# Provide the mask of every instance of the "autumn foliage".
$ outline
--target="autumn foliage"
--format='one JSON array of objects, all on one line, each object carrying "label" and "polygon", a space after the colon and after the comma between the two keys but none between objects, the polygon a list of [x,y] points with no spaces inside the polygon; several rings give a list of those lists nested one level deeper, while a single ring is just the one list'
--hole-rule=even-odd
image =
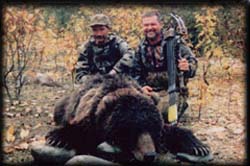
[{"label": "autumn foliage", "polygon": [[[209,86],[208,75],[225,75],[231,77],[233,65],[236,58],[244,61],[245,41],[244,8],[241,6],[231,7],[215,6],[211,7],[189,6],[182,7],[151,5],[103,5],[97,6],[91,5],[58,7],[56,6],[45,6],[43,7],[27,5],[19,6],[6,6],[3,11],[3,24],[4,34],[3,39],[4,71],[3,84],[7,94],[11,100],[19,99],[24,81],[24,76],[33,73],[29,71],[44,72],[52,72],[55,79],[61,80],[72,74],[78,55],[78,49],[82,44],[91,35],[91,31],[88,25],[91,16],[97,13],[103,13],[111,17],[112,23],[112,31],[118,34],[122,37],[135,49],[143,36],[141,28],[141,14],[146,10],[158,9],[161,13],[166,27],[170,18],[169,13],[172,12],[176,13],[183,18],[189,31],[190,45],[197,57],[201,57],[205,59],[200,65],[200,74],[203,78],[204,83]],[[215,61],[219,61],[219,65],[212,64]]]}]

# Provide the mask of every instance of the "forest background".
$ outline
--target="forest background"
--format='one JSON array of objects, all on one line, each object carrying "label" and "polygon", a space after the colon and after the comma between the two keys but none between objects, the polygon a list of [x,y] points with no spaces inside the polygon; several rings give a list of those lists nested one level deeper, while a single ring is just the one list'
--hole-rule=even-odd
[{"label": "forest background", "polygon": [[223,163],[227,162],[244,163],[246,159],[245,141],[246,137],[246,113],[245,109],[246,79],[246,8],[242,5],[164,5],[135,5],[131,4],[93,5],[86,5],[9,5],[3,6],[3,44],[2,48],[3,60],[2,88],[4,97],[3,102],[4,106],[3,113],[3,155],[5,163],[20,163],[32,161],[29,150],[30,144],[44,141],[44,136],[54,124],[53,119],[53,106],[57,99],[74,89],[73,71],[78,55],[78,49],[89,37],[91,30],[89,26],[90,17],[98,13],[103,13],[109,16],[112,22],[112,31],[124,38],[134,50],[143,36],[141,24],[141,15],[144,11],[158,9],[162,15],[166,27],[170,21],[170,12],[178,14],[184,20],[189,32],[189,45],[199,61],[199,66],[196,77],[189,82],[191,108],[181,125],[191,128],[199,138],[210,146],[215,157],[214,162]]}]

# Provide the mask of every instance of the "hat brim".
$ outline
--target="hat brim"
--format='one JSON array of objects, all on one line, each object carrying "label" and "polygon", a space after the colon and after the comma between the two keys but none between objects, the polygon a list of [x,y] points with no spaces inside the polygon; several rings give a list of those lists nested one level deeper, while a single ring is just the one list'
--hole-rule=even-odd
[{"label": "hat brim", "polygon": [[104,24],[100,23],[94,23],[89,25],[90,27],[99,26],[106,26],[110,28],[110,26],[109,25],[102,23]]}]

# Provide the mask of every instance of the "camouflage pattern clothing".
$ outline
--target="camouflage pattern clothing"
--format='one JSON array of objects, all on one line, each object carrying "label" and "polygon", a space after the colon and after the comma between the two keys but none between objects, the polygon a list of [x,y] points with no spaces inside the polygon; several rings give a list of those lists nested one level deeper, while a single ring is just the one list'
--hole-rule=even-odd
[{"label": "camouflage pattern clothing", "polygon": [[[140,44],[134,58],[133,64],[135,72],[134,75],[135,78],[142,86],[147,85],[159,90],[162,89],[167,89],[168,87],[168,82],[167,63],[167,59],[165,47],[166,42],[165,41],[163,36],[162,40],[154,45],[150,45],[146,39],[143,40]],[[197,61],[192,52],[190,48],[185,45],[184,40],[180,45],[180,53],[182,57],[187,59],[189,64],[189,71],[185,71],[184,73],[184,77],[186,81],[190,78],[194,77],[196,72],[197,66]],[[178,55],[175,59],[179,59]]]},{"label": "camouflage pattern clothing", "polygon": [[128,45],[125,41],[118,36],[114,34],[109,34],[108,37],[108,42],[107,42],[103,45],[96,45],[93,37],[89,38],[91,39],[85,43],[80,50],[80,54],[76,65],[76,74],[75,79],[77,84],[83,82],[86,77],[85,76],[98,73],[103,74],[109,73],[113,68],[117,73],[123,72],[127,74],[127,70],[129,70],[129,67],[126,62],[134,56],[134,52]]},{"label": "camouflage pattern clothing", "polygon": [[[168,107],[168,95],[167,91],[168,87],[168,77],[167,66],[166,45],[165,47],[166,41],[163,39],[167,37],[162,34],[162,40],[154,45],[150,45],[148,41],[145,39],[141,42],[135,55],[133,63],[134,69],[133,77],[138,81],[140,85],[144,86],[146,85],[151,86],[156,93],[153,94],[158,96],[159,100],[158,104],[158,108],[164,115]],[[197,61],[192,52],[190,48],[186,46],[183,40],[180,44],[180,53],[182,57],[187,59],[189,64],[189,71],[183,72],[184,82],[185,86],[188,81],[188,79],[194,77],[196,72],[197,66]],[[177,78],[178,98],[178,110],[182,110],[186,109],[188,105],[186,101],[188,97],[188,91],[186,86],[180,88],[179,83],[178,76]],[[176,56],[176,59],[179,59],[180,57]],[[180,73],[179,69],[176,70]]]}]

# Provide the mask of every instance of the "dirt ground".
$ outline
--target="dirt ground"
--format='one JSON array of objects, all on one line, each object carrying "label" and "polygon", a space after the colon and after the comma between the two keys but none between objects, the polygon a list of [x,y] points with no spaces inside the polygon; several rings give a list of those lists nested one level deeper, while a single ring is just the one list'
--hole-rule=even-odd
[{"label": "dirt ground", "polygon": [[[229,80],[216,77],[209,80],[210,82],[209,89],[210,97],[208,96],[202,104],[198,102],[199,98],[199,92],[197,87],[191,86],[192,84],[197,85],[198,78],[189,82],[191,93],[190,100],[189,98],[190,107],[189,111],[185,113],[185,116],[179,125],[193,130],[196,136],[206,144],[210,146],[214,158],[210,164],[218,164],[243,165],[246,160],[246,132],[245,123],[246,119],[245,112],[245,96],[246,94],[245,75],[238,75]],[[22,104],[15,103],[12,107],[8,105],[8,98],[4,98],[5,107],[3,111],[4,123],[3,131],[5,135],[3,138],[4,165],[19,165],[25,163],[32,163],[33,159],[30,153],[30,145],[35,142],[44,142],[44,135],[54,126],[53,117],[53,107],[55,103],[59,98],[72,91],[72,85],[69,77],[68,81],[63,82],[64,86],[62,87],[48,87],[35,84],[25,85],[22,96]]]}]

